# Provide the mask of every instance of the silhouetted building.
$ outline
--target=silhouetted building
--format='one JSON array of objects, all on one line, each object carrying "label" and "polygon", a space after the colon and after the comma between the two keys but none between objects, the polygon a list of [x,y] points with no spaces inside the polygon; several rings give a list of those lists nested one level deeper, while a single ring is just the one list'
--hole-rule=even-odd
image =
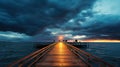
[{"label": "silhouetted building", "polygon": [[78,40],[75,40],[75,42],[78,42]]}]

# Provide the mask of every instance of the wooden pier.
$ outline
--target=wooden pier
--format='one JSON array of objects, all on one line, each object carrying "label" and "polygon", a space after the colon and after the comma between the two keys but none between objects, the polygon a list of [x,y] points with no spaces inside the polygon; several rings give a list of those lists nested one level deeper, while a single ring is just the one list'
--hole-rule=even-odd
[{"label": "wooden pier", "polygon": [[112,65],[106,62],[101,59],[90,54],[82,50],[81,50],[78,48],[64,42],[56,42],[58,43],[54,43],[43,48],[34,52],[27,56],[26,56],[23,58],[19,60],[12,63],[13,64],[8,65],[8,67],[113,67]]}]

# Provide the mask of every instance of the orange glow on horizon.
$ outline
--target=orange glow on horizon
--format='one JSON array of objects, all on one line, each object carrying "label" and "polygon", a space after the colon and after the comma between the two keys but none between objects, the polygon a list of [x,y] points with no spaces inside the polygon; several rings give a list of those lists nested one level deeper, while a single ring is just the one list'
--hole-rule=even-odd
[{"label": "orange glow on horizon", "polygon": [[[95,39],[92,39],[88,40],[78,40],[78,42],[120,42],[120,40],[116,40],[104,39],[99,39],[93,40]],[[75,42],[75,40],[68,40],[68,42]]]},{"label": "orange glow on horizon", "polygon": [[120,40],[113,40],[101,39],[91,40],[93,39],[89,40],[83,40],[80,42],[120,42]]}]

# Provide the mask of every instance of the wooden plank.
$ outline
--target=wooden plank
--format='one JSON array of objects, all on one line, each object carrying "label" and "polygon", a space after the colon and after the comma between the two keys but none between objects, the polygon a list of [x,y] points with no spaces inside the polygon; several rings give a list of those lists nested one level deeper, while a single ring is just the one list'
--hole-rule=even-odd
[{"label": "wooden plank", "polygon": [[37,51],[36,51],[29,55],[23,58],[8,66],[9,67],[93,67],[91,66],[93,65],[88,62],[91,61],[98,64],[99,66],[100,67],[113,67],[113,66],[109,64],[106,62],[105,62],[101,59],[95,56],[91,55],[91,54],[80,49],[71,45],[66,44],[68,43],[61,42],[57,42],[59,43],[55,43],[51,45],[45,47]]},{"label": "wooden plank", "polygon": [[53,66],[58,67],[87,67],[87,65],[83,62],[81,61],[83,60],[78,59],[76,55],[75,55],[69,50],[65,44],[66,43],[61,42],[59,43],[57,43],[51,51],[41,60],[34,65],[37,67],[55,67]]}]

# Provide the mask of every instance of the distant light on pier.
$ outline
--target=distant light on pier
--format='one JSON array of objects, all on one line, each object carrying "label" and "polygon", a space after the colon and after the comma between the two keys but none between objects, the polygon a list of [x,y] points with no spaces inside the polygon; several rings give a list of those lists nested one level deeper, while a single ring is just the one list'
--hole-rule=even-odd
[{"label": "distant light on pier", "polygon": [[63,34],[62,36],[61,34],[59,37],[58,35],[58,40],[62,41],[64,38]]}]

